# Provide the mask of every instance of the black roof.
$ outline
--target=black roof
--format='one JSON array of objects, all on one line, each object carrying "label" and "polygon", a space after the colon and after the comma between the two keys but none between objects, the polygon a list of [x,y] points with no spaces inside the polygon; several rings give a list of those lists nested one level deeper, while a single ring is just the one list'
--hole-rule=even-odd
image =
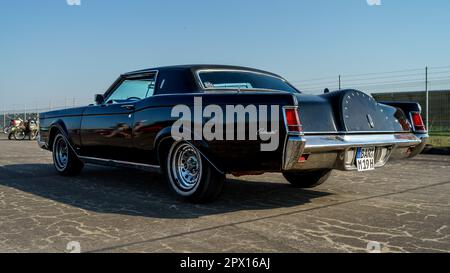
[{"label": "black roof", "polygon": [[226,65],[208,64],[189,64],[185,65],[180,65],[168,66],[158,67],[140,70],[135,71],[123,74],[126,75],[130,75],[143,73],[150,72],[156,70],[160,71],[164,71],[180,69],[188,69],[193,71],[205,69],[221,69],[240,70],[244,70],[262,73],[272,75],[278,77],[282,77],[278,75],[277,74],[262,70],[247,67],[239,66]]}]

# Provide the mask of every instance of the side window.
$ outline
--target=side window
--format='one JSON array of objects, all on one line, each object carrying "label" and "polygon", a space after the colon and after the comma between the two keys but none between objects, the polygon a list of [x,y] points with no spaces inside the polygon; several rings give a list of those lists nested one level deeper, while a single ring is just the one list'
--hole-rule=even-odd
[{"label": "side window", "polygon": [[131,102],[140,100],[149,97],[153,95],[155,88],[155,77],[149,77],[151,78],[130,79],[124,80],[107,99],[107,104],[122,103]]}]

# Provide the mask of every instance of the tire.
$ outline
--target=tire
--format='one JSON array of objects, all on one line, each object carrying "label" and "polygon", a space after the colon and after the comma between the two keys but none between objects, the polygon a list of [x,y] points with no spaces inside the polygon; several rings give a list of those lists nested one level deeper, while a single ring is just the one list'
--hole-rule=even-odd
[{"label": "tire", "polygon": [[216,170],[200,153],[194,146],[186,142],[176,142],[172,144],[167,156],[164,173],[165,173],[167,177],[172,190],[179,196],[193,203],[205,203],[214,201],[219,197],[222,191],[225,180],[225,175]]},{"label": "tire", "polygon": [[26,136],[26,134],[24,130],[20,129],[17,129],[15,130],[13,135],[15,140],[24,140]]},{"label": "tire", "polygon": [[303,172],[287,172],[282,174],[286,180],[294,186],[300,188],[313,188],[318,186],[322,184],[327,181],[331,174],[333,170],[326,169],[322,170]]},{"label": "tire", "polygon": [[8,138],[8,140],[12,140],[13,138],[13,133],[11,133],[13,132],[9,133]]},{"label": "tire", "polygon": [[32,140],[37,140],[39,138],[40,134],[40,132],[38,131],[36,132],[35,132],[32,138]]},{"label": "tire", "polygon": [[79,174],[82,170],[85,165],[80,161],[67,142],[65,137],[61,133],[57,133],[54,139],[53,144],[53,158],[54,166],[59,175],[64,176],[75,176]]},{"label": "tire", "polygon": [[38,136],[38,132],[36,131],[30,131],[29,135],[27,136],[29,136],[29,140],[36,140]]}]

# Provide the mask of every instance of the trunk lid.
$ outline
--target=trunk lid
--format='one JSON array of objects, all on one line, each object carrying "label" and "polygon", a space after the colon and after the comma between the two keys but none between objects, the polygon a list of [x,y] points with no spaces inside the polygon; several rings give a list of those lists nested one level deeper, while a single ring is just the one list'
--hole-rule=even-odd
[{"label": "trunk lid", "polygon": [[372,97],[360,91],[354,90],[341,90],[317,96],[313,96],[300,94],[296,95],[298,101],[300,117],[305,135],[306,134],[345,133],[385,133],[408,132],[411,130],[405,114],[398,108],[379,103]]}]

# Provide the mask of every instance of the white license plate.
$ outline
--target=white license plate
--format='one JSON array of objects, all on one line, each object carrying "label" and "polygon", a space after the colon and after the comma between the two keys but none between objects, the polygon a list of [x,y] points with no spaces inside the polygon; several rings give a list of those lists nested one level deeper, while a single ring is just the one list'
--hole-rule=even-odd
[{"label": "white license plate", "polygon": [[375,150],[374,146],[369,148],[358,148],[357,150],[356,159],[356,163],[358,171],[367,171],[374,170],[375,168]]}]

